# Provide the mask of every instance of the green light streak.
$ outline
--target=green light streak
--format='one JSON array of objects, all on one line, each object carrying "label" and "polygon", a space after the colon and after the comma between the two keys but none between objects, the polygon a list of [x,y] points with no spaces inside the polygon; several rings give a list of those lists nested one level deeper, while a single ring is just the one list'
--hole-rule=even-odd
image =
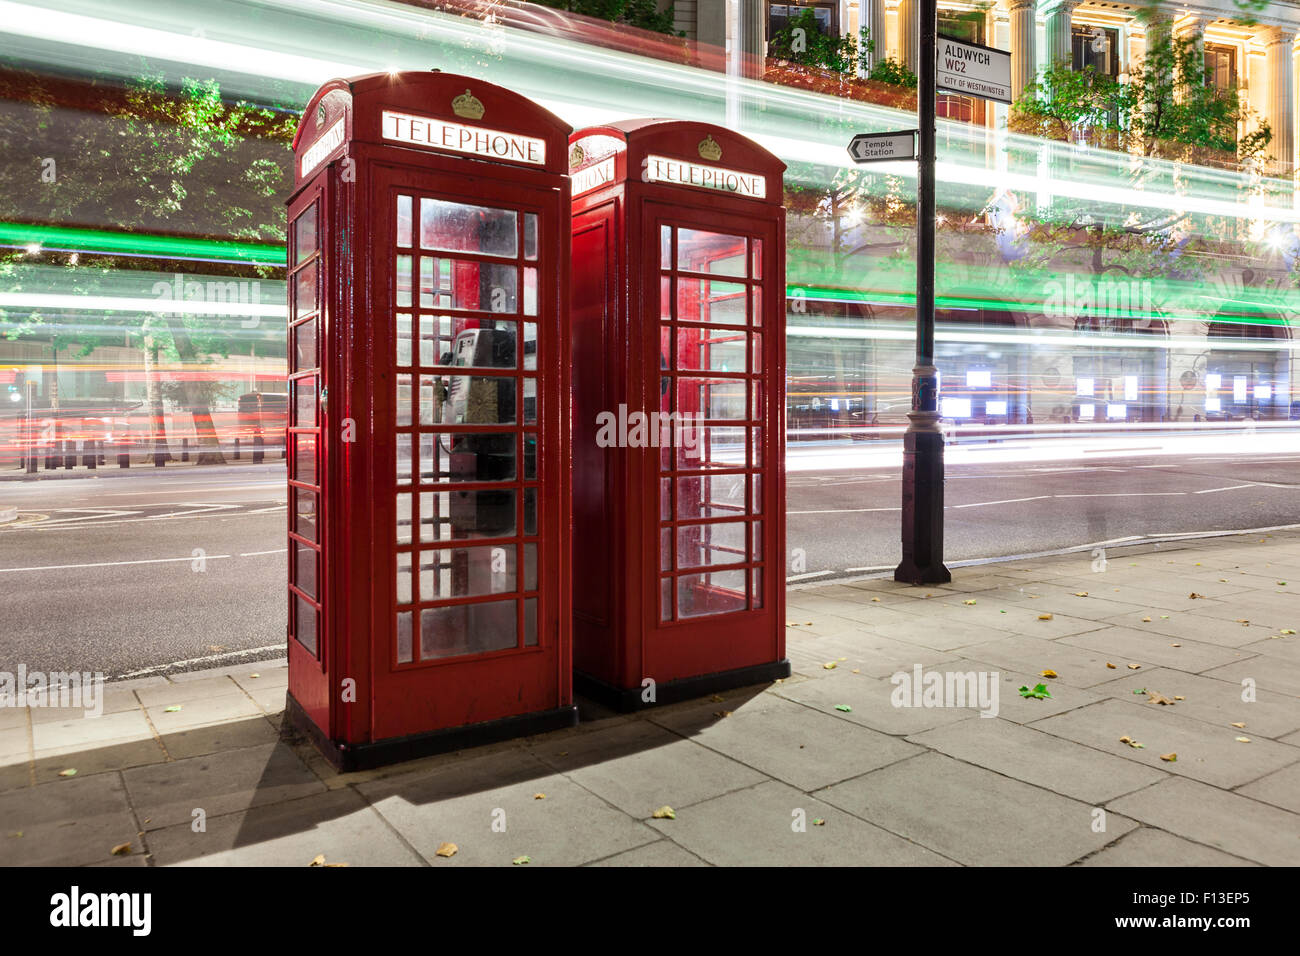
[{"label": "green light streak", "polygon": [[10,223],[0,223],[0,243],[24,246],[34,245],[91,254],[96,253],[145,256],[265,265],[284,267],[286,260],[285,246],[280,245],[115,232],[72,227]]}]

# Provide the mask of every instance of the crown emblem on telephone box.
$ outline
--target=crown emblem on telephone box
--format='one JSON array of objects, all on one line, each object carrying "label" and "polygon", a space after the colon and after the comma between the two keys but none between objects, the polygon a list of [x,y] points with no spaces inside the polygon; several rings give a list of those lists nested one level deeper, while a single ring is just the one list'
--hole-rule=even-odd
[{"label": "crown emblem on telephone box", "polygon": [[453,111],[457,116],[476,120],[481,119],[485,111],[482,103],[467,89],[464,94],[453,99],[452,104]]},{"label": "crown emblem on telephone box", "polygon": [[707,135],[705,139],[698,144],[698,151],[701,158],[711,161],[717,161],[721,159],[722,153],[722,149],[718,143],[713,139],[711,135]]}]

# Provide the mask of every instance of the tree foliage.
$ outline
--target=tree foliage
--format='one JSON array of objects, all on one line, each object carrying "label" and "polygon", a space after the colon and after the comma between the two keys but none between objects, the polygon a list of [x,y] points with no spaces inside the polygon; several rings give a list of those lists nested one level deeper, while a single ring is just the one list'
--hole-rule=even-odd
[{"label": "tree foliage", "polygon": [[670,3],[664,10],[658,9],[655,0],[534,0],[545,6],[612,22],[675,36],[683,35],[674,29],[674,5]]},{"label": "tree foliage", "polygon": [[[1261,155],[1273,137],[1270,127],[1247,107],[1236,87],[1219,88],[1212,83],[1199,38],[1189,35],[1175,36],[1169,21],[1145,12],[1149,26],[1145,54],[1124,83],[1088,68],[1076,71],[1063,62],[1050,65],[1036,82],[1029,84],[1011,109],[1007,126],[1014,131],[1060,140],[1138,152],[1147,156],[1193,163],[1229,164],[1248,161]],[[1237,135],[1243,122],[1251,132]]]}]

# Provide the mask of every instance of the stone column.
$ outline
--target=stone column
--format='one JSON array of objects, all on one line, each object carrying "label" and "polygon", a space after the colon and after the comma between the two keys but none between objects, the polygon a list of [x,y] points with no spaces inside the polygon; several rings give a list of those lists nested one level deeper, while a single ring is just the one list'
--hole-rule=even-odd
[{"label": "stone column", "polygon": [[888,58],[886,8],[885,0],[862,0],[860,11],[860,26],[868,30],[874,51],[869,60],[871,69]]},{"label": "stone column", "polygon": [[899,42],[898,46],[900,62],[913,72],[919,75],[918,63],[919,43],[919,10],[916,0],[900,0],[897,11],[898,19]]},{"label": "stone column", "polygon": [[1046,61],[1043,65],[1046,70],[1063,61],[1068,68],[1072,66],[1071,20],[1073,11],[1078,4],[1078,0],[1062,0],[1046,8]]},{"label": "stone column", "polygon": [[1268,79],[1268,90],[1262,111],[1272,130],[1273,137],[1269,147],[1269,156],[1282,165],[1282,175],[1292,173],[1296,160],[1296,119],[1293,95],[1293,54],[1295,35],[1294,29],[1273,27],[1264,34],[1266,57],[1265,73]]},{"label": "stone column", "polygon": [[1012,100],[1019,98],[1026,85],[1035,80],[1036,70],[1036,0],[1008,0],[1009,12],[1012,89]]}]

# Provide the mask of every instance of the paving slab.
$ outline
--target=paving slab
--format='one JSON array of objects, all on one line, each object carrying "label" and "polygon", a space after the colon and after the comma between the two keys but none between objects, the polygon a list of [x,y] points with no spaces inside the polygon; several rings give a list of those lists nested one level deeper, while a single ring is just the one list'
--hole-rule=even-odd
[{"label": "paving slab", "polygon": [[593,867],[707,867],[709,864],[669,839],[665,838],[586,865]]},{"label": "paving slab", "polygon": [[1105,845],[1136,824],[1113,812],[1106,816],[1107,832],[1093,832],[1093,806],[937,753],[928,753],[816,792],[812,795],[961,863],[976,866],[1066,865]]},{"label": "paving slab", "polygon": [[[1098,693],[1041,676],[1041,671],[1032,674],[1021,671],[1003,669],[986,662],[975,660],[965,660],[948,664],[955,669],[995,672],[999,675],[997,717],[1017,723],[1027,723],[1070,710],[1103,699]],[[1046,686],[1050,696],[1045,698],[1024,697],[1018,692],[1021,687],[1034,688],[1039,682]]]},{"label": "paving slab", "polygon": [[37,757],[85,750],[102,743],[153,739],[153,730],[142,710],[102,715],[98,717],[82,716],[55,722],[33,724],[32,731],[33,746]]},{"label": "paving slab", "polygon": [[[973,707],[932,707],[894,706],[893,699],[897,685],[888,679],[853,673],[842,665],[826,677],[778,687],[773,692],[780,697],[797,702],[820,712],[891,735],[906,735],[977,716],[979,711]],[[841,704],[852,709],[847,712],[836,710]]]},{"label": "paving slab", "polygon": [[128,841],[138,842],[136,822],[128,804],[126,791],[118,774],[101,774],[87,777],[61,778],[56,782],[0,793],[0,866],[74,866],[110,860],[112,847]]},{"label": "paving slab", "polygon": [[170,759],[177,760],[195,756],[274,743],[279,739],[279,728],[267,717],[258,717],[229,722],[208,724],[190,729],[167,733],[159,738]]},{"label": "paving slab", "polygon": [[166,684],[152,686],[140,689],[136,693],[141,703],[148,708],[162,709],[167,706],[240,693],[240,686],[227,674],[208,676],[202,672],[196,672],[181,680],[168,680]]},{"label": "paving slab", "polygon": [[78,776],[115,772],[133,767],[164,762],[168,757],[155,738],[137,740],[105,741],[88,744],[83,750],[71,747],[38,753],[32,765],[38,784],[56,781],[65,770],[74,769]]},{"label": "paving slab", "polygon": [[[1107,619],[1107,623],[1129,628],[1142,633],[1163,635],[1177,641],[1189,640],[1226,647],[1240,647],[1257,641],[1277,632],[1261,625],[1201,617],[1185,613],[1169,613],[1167,617],[1162,617],[1158,608],[1143,615],[1125,615]],[[1148,622],[1142,617],[1150,617]]]},{"label": "paving slab", "polygon": [[953,862],[927,849],[794,788],[773,780],[751,788],[722,796],[691,807],[670,820],[652,820],[650,825],[709,863],[720,866],[944,866]]},{"label": "paving slab", "polygon": [[[1019,635],[972,649],[968,656],[998,668],[1034,675],[1048,669],[1053,670],[1058,675],[1054,682],[1082,688],[1087,688],[1115,679],[1118,670],[1133,662],[1147,667],[1150,663],[1131,656],[1119,656],[1042,638]],[[1114,670],[1106,666],[1108,662],[1116,665]],[[1045,679],[1040,677],[1035,683]]]},{"label": "paving slab", "polygon": [[718,703],[668,714],[651,714],[649,719],[673,731],[770,776],[807,791],[875,769],[919,752],[919,748],[904,741],[768,693],[752,702],[734,709],[729,717],[717,717]]},{"label": "paving slab", "polygon": [[1172,704],[1176,713],[1202,720],[1217,727],[1228,727],[1241,721],[1247,726],[1238,729],[1242,734],[1276,739],[1300,729],[1300,701],[1268,690],[1256,690],[1254,702],[1247,703],[1242,700],[1243,689],[1239,683],[1163,668],[1128,673],[1112,682],[1092,687],[1095,693],[1154,707],[1162,705],[1146,703],[1149,695],[1133,693],[1140,690],[1155,691],[1170,699],[1179,696],[1185,698]]},{"label": "paving slab", "polygon": [[149,833],[147,839],[154,866],[271,866],[306,867],[321,853],[328,863],[345,863],[351,866],[419,866],[422,860],[355,791],[345,788],[208,819],[205,832],[195,833],[188,822]]},{"label": "paving slab", "polygon": [[221,815],[246,810],[255,806],[292,800],[324,791],[325,787],[286,745],[279,742],[200,756],[124,771],[123,778],[146,831],[160,829],[183,822],[187,825],[194,819],[193,810],[202,809],[209,821]]},{"label": "paving slab", "polygon": [[[1033,728],[1176,775],[1190,777],[1223,788],[1238,786],[1294,762],[1296,749],[1262,738],[1252,738],[1250,743],[1238,743],[1235,737],[1246,735],[1243,731],[1229,727],[1219,727],[1175,713],[1172,708],[1111,699],[1035,722]],[[1125,735],[1143,744],[1144,748],[1134,748],[1120,741]],[[1175,761],[1164,761],[1160,755],[1177,754]]]},{"label": "paving slab", "polygon": [[1300,814],[1300,760],[1298,762],[1272,773],[1244,786],[1237,788],[1236,793]]},{"label": "paving slab", "polygon": [[1276,635],[1241,646],[1240,650],[1244,653],[1252,653],[1285,660],[1295,664],[1300,664],[1300,638],[1295,635]]},{"label": "paving slab", "polygon": [[1240,684],[1246,680],[1254,681],[1257,687],[1294,697],[1300,697],[1300,664],[1276,658],[1266,658],[1261,656],[1248,660],[1236,662],[1203,672],[1204,676],[1213,677]]},{"label": "paving slab", "polygon": [[539,739],[530,752],[559,772],[635,818],[644,818],[661,806],[683,807],[741,788],[751,786],[767,779],[757,771],[647,721],[635,721],[576,737],[566,737],[555,740]]},{"label": "paving slab", "polygon": [[[510,865],[513,859],[527,855],[534,866],[576,866],[659,840],[659,835],[640,821],[614,807],[529,753],[516,749],[481,757],[469,756],[431,772],[392,777],[361,784],[356,788],[378,812],[424,859],[435,865]],[[460,848],[453,858],[438,858],[435,851],[444,842],[454,843]],[[648,807],[642,815],[647,819],[656,807]]]},{"label": "paving slab", "polygon": [[1131,628],[1110,626],[1100,630],[1063,637],[1058,643],[1090,649],[1108,655],[1108,659],[1126,655],[1151,663],[1188,672],[1195,673],[1254,656],[1253,652],[1197,642],[1186,638],[1174,639],[1163,635],[1153,636]]},{"label": "paving slab", "polygon": [[1300,866],[1300,832],[1291,813],[1255,800],[1186,778],[1171,778],[1150,788],[1114,801],[1110,806],[1115,812],[1233,855],[1272,866]]},{"label": "paving slab", "polygon": [[[236,687],[235,692],[200,698],[193,698],[182,704],[148,706],[147,711],[150,720],[160,735],[166,735],[178,731],[191,729],[217,723],[263,717],[265,712],[251,699]],[[180,710],[168,712],[165,706],[180,706]]]},{"label": "paving slab", "polygon": [[1159,829],[1143,826],[1123,836],[1114,844],[1085,859],[1078,865],[1089,867],[1251,867],[1259,864],[1190,841]]},{"label": "paving slab", "polygon": [[1098,804],[1164,779],[1166,774],[1006,720],[980,718],[909,736],[908,740],[964,761],[1057,793],[1093,804]]}]

